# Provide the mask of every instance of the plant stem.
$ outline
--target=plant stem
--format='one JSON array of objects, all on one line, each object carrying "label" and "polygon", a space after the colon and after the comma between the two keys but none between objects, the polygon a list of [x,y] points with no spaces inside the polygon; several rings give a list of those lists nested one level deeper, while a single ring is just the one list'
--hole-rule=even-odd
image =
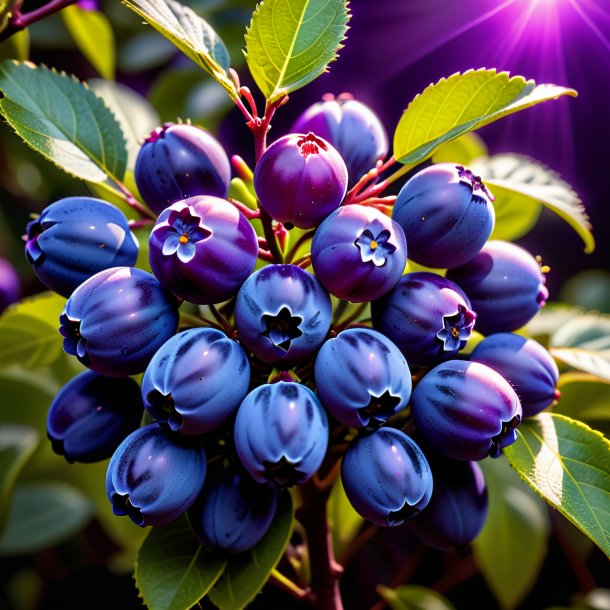
[{"label": "plant stem", "polygon": [[311,593],[309,590],[301,588],[295,583],[276,569],[273,569],[270,576],[270,582],[293,597],[300,600],[306,600],[310,599]]},{"label": "plant stem", "polygon": [[302,504],[297,511],[297,518],[303,526],[306,532],[310,563],[311,577],[311,589],[315,597],[315,610],[344,610],[339,588],[339,577],[343,571],[342,567],[335,561],[331,534],[327,519],[326,508],[331,489],[331,485],[320,490],[311,479],[301,486]]},{"label": "plant stem", "polygon": [[20,8],[16,8],[11,16],[5,29],[0,34],[0,42],[4,41],[14,34],[23,30],[30,25],[62,9],[75,3],[78,0],[51,0],[50,2],[28,13],[21,13]]}]

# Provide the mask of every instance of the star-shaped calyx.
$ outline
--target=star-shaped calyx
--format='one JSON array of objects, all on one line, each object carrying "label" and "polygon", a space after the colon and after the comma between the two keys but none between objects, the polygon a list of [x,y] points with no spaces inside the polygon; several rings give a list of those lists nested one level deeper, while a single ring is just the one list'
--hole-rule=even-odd
[{"label": "star-shaped calyx", "polygon": [[293,463],[283,455],[277,462],[273,463],[269,461],[264,461],[263,465],[265,469],[264,475],[271,487],[277,490],[292,486],[302,479],[303,473],[296,469],[297,464]]},{"label": "star-shaped calyx", "polygon": [[156,390],[154,390],[147,395],[147,400],[149,404],[148,409],[159,424],[167,426],[173,431],[177,432],[181,429],[183,422],[183,417],[177,410],[171,393],[166,395]]},{"label": "star-shaped calyx", "polygon": [[89,363],[87,351],[87,340],[80,334],[80,320],[69,318],[67,314],[63,313],[60,317],[60,325],[59,332],[64,337],[63,344],[63,348],[66,353],[70,355],[77,356],[80,361],[86,365]]},{"label": "star-shaped calyx", "polygon": [[502,449],[516,441],[517,435],[516,429],[521,422],[521,415],[515,415],[509,422],[502,422],[502,431],[491,439],[491,447],[488,455],[493,458],[499,457]]},{"label": "star-shaped calyx", "polygon": [[36,219],[29,222],[26,227],[26,235],[22,236],[26,243],[25,250],[26,256],[30,264],[41,263],[44,258],[44,254],[38,243],[38,238],[42,233],[46,227],[43,226],[39,219]]},{"label": "star-shaped calyx", "polygon": [[181,262],[187,263],[193,259],[196,254],[196,243],[211,236],[212,232],[204,226],[200,217],[195,214],[190,206],[186,206],[179,210],[171,210],[166,222],[157,226],[154,231],[163,243],[162,250],[162,255],[169,256],[176,254]]},{"label": "star-shaped calyx", "polygon": [[480,176],[476,175],[470,170],[461,165],[456,167],[460,181],[469,185],[474,195],[476,190],[481,190],[487,197],[490,201],[494,201],[495,197],[491,193],[483,182]]},{"label": "star-shaped calyx", "polygon": [[390,231],[385,229],[375,235],[369,228],[363,230],[354,243],[360,249],[361,259],[363,263],[372,261],[375,266],[380,267],[386,263],[388,256],[395,252],[396,247],[389,242],[391,235]]},{"label": "star-shaped calyx", "polygon": [[363,425],[369,428],[377,428],[393,415],[397,406],[401,401],[400,397],[392,395],[388,389],[378,397],[369,392],[370,396],[369,404],[365,407],[358,409],[358,414]]},{"label": "star-shaped calyx", "polygon": [[443,328],[438,331],[436,335],[438,339],[442,341],[444,351],[456,351],[460,349],[463,342],[467,341],[471,335],[476,317],[475,313],[464,306],[460,304],[456,313],[444,315],[442,319],[443,324]]},{"label": "star-shaped calyx", "polygon": [[270,315],[266,314],[262,315],[266,330],[259,335],[267,338],[277,347],[285,351],[289,350],[292,341],[302,335],[302,331],[299,327],[302,322],[302,317],[292,315],[291,311],[287,307],[283,307],[276,315]]}]

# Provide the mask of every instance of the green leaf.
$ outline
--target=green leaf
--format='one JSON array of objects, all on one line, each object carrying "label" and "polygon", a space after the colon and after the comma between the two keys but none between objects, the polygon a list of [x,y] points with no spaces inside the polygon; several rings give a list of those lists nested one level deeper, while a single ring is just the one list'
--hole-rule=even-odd
[{"label": "green leaf", "polygon": [[473,543],[476,561],[485,579],[503,608],[509,610],[515,608],[535,584],[546,555],[550,525],[546,506],[533,492],[523,485],[518,475],[509,466],[504,457],[494,460],[485,460],[480,463],[484,473],[488,490],[489,502],[488,516],[482,531]]},{"label": "green leaf", "polygon": [[412,100],[400,119],[394,135],[394,155],[399,162],[405,164],[417,163],[429,157],[445,142],[527,107],[565,95],[576,96],[575,90],[553,85],[536,85],[533,80],[526,80],[520,76],[511,77],[507,72],[498,72],[494,69],[478,69],[456,74],[432,84]]},{"label": "green leaf", "polygon": [[381,585],[376,588],[378,592],[392,610],[455,610],[455,607],[443,596],[428,588],[416,585],[407,585],[401,586],[393,590]]},{"label": "green leaf", "polygon": [[595,242],[591,230],[591,224],[580,199],[569,184],[562,179],[558,174],[539,162],[522,155],[512,154],[501,154],[473,162],[471,169],[476,173],[480,174],[495,197],[494,205],[496,212],[496,226],[492,235],[493,239],[517,239],[529,231],[535,224],[543,206],[560,216],[578,233],[585,245],[585,252],[590,253],[595,249]]},{"label": "green leaf", "polygon": [[329,63],[336,59],[347,30],[349,12],[346,0],[266,0],[258,5],[246,34],[246,58],[251,74],[268,102],[273,103],[309,83],[326,71]]},{"label": "green leaf", "polygon": [[116,181],[122,180],[125,170],[127,156],[123,134],[119,124],[107,107],[89,88],[74,77],[26,62],[7,61],[0,63],[0,90],[4,96],[0,101],[0,111],[19,136],[34,149],[66,172],[78,178],[92,182],[103,182],[109,177]]},{"label": "green leaf", "polygon": [[187,610],[199,601],[212,587],[224,570],[227,561],[224,555],[208,553],[201,545],[195,536],[185,515],[168,525],[152,528],[140,550],[135,568],[135,577],[136,585],[149,610]]},{"label": "green leaf", "polygon": [[30,49],[30,32],[28,28],[26,29],[16,32],[0,44],[0,60],[15,59],[21,61],[25,61],[29,59]]},{"label": "green leaf", "polygon": [[74,41],[79,49],[103,79],[114,80],[115,75],[116,53],[114,34],[109,20],[103,13],[93,10],[86,10],[76,5],[66,7],[60,13],[64,22]]},{"label": "green leaf", "polygon": [[0,539],[0,555],[27,554],[51,547],[65,540],[80,530],[93,517],[93,508],[89,501],[74,487],[58,482],[46,481],[17,486],[14,491],[8,521],[4,532]]},{"label": "green leaf", "polygon": [[542,343],[546,343],[549,337],[561,326],[574,318],[583,314],[584,310],[580,307],[563,303],[553,302],[548,302],[526,326],[525,329],[529,336],[540,338]]},{"label": "green leaf", "polygon": [[3,530],[8,513],[10,498],[16,479],[36,448],[39,442],[39,435],[35,429],[29,426],[13,425],[3,423],[0,427],[0,534]]},{"label": "green leaf", "polygon": [[268,531],[262,540],[248,552],[231,557],[223,574],[209,594],[210,600],[221,610],[239,610],[246,607],[260,591],[266,582],[272,570],[280,560],[291,536],[293,524],[293,510],[292,499],[289,493],[285,492],[280,495],[276,515]]},{"label": "green leaf", "polygon": [[27,368],[40,368],[51,364],[62,354],[62,339],[58,331],[59,327],[59,317],[65,305],[65,299],[53,293],[45,292],[25,300],[6,310],[0,318],[0,366],[7,366],[15,364],[20,364]]},{"label": "green leaf", "polygon": [[231,98],[235,99],[239,96],[234,84],[228,73],[230,62],[229,54],[222,40],[207,22],[187,6],[183,5],[175,0],[123,0],[124,4],[143,18],[154,28],[167,38],[192,60],[207,72],[224,87]]},{"label": "green leaf", "polygon": [[340,477],[337,477],[332,489],[329,499],[327,510],[327,514],[332,528],[332,532],[335,555],[340,559],[342,553],[354,538],[365,521],[353,508],[346,495]]},{"label": "green leaf", "polygon": [[486,145],[482,138],[476,133],[470,132],[455,139],[449,141],[441,145],[432,157],[432,163],[456,163],[464,165],[469,165],[476,159],[483,157],[487,157],[489,153]]},{"label": "green leaf", "polygon": [[93,79],[89,81],[89,85],[96,95],[101,98],[114,115],[121,127],[126,139],[127,153],[128,157],[127,168],[131,171],[135,166],[135,162],[143,141],[154,129],[160,125],[160,117],[147,99],[129,87],[122,84],[100,79]]},{"label": "green leaf", "polygon": [[541,413],[533,418],[529,418],[520,425],[518,440],[504,450],[511,465],[518,471],[522,478],[552,506],[556,508],[604,551],[610,557],[610,468],[610,441],[581,422],[560,415]]}]

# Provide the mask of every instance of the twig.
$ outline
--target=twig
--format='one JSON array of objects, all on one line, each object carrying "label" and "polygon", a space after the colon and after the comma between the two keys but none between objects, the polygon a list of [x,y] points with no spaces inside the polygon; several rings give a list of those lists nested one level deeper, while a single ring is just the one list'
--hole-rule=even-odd
[{"label": "twig", "polygon": [[73,4],[78,0],[51,0],[50,2],[34,10],[27,13],[21,13],[20,8],[15,8],[5,28],[0,34],[0,42],[2,42],[14,34],[23,30],[34,23],[57,12],[66,7]]}]

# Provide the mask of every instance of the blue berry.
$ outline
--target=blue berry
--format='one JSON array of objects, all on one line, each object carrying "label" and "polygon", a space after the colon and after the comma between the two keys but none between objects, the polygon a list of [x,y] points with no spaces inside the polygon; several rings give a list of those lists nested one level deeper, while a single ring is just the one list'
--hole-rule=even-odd
[{"label": "blue berry", "polygon": [[350,444],[344,456],[341,467],[341,478],[347,496],[356,511],[366,519],[380,526],[396,526],[420,512],[427,504],[432,494],[433,482],[430,466],[419,446],[403,432],[393,428],[382,427],[374,432],[357,436]]},{"label": "blue berry", "polygon": [[435,363],[453,358],[465,345],[472,332],[476,316],[466,295],[456,284],[437,274],[426,272],[415,272],[404,275],[391,291],[371,304],[371,314],[373,327],[391,339],[403,353],[411,366]]},{"label": "blue berry", "polygon": [[407,244],[401,227],[381,212],[371,207],[352,204],[340,208],[331,214],[318,228],[314,236],[311,249],[313,269],[319,281],[330,293],[339,298],[355,302],[362,302],[378,298],[393,288],[404,272],[407,256]]},{"label": "blue berry", "polygon": [[247,393],[250,380],[250,366],[246,355],[239,345],[220,331],[209,328],[197,328],[184,331],[169,339],[154,355],[145,372],[142,383],[142,392],[145,407],[158,422],[184,434],[195,435],[205,433],[217,427],[234,414]]},{"label": "blue berry", "polygon": [[157,349],[177,331],[178,321],[177,300],[166,291],[152,275],[137,268],[117,267],[100,272],[90,278],[78,287],[67,301],[60,319],[60,332],[64,338],[63,345],[65,352],[78,358],[80,362],[95,372],[109,376],[125,376],[143,372]]},{"label": "blue berry", "polygon": [[238,410],[234,432],[235,445],[240,461],[252,477],[260,483],[266,483],[274,489],[279,489],[307,481],[317,470],[321,464],[327,449],[329,432],[327,416],[317,396],[307,387],[297,383],[281,382],[259,386],[247,395]]},{"label": "blue berry", "polygon": [[529,322],[545,303],[549,295],[545,283],[544,273],[538,261],[524,249],[510,242],[498,241],[489,241],[477,255],[464,265],[450,269],[447,273],[447,277],[458,284],[468,296],[477,315],[477,330],[485,335],[497,332],[514,331]]},{"label": "blue berry", "polygon": [[139,427],[143,412],[143,407],[138,384],[130,378],[114,378],[104,377],[90,371],[85,371],[66,383],[52,401],[47,418],[47,433],[55,452],[64,456],[68,462],[96,462],[109,458],[126,436]]},{"label": "blue berry", "polygon": [[106,491],[115,515],[126,515],[139,526],[164,525],[176,519],[192,505],[201,491],[206,476],[206,456],[201,441],[166,431],[156,424],[150,424],[139,429],[127,436],[111,457],[106,474]]},{"label": "blue berry", "polygon": [[550,353],[536,341],[510,333],[497,333],[489,336],[476,346],[471,355],[471,360],[484,363],[497,371],[510,382],[519,397],[522,407],[524,417],[529,417],[539,413],[560,396],[556,388],[559,376],[558,368]]},{"label": "blue berry", "polygon": [[325,339],[330,326],[332,309],[330,297],[313,275],[295,265],[283,264],[265,266],[250,276],[244,283],[238,293],[235,309],[235,319],[240,338],[248,349],[265,362],[271,363],[280,361],[293,362],[301,359],[315,352]]},{"label": "blue berry", "polygon": [[152,271],[164,286],[178,296],[190,302],[201,304],[219,303],[233,297],[254,269],[258,253],[257,236],[252,226],[240,212],[226,200],[209,196],[197,196],[175,203],[161,213],[150,235],[149,259]]},{"label": "blue berry", "polygon": [[326,341],[320,349],[316,358],[314,371],[317,392],[324,405],[333,416],[344,425],[355,428],[377,427],[393,415],[406,407],[410,397],[412,385],[410,370],[404,357],[396,346],[381,333],[367,329],[355,328],[342,331],[337,336]]},{"label": "blue berry", "polygon": [[167,123],[152,132],[140,149],[135,166],[135,178],[138,189],[145,202],[154,212],[159,213],[168,206],[180,200],[199,195],[207,195],[223,198],[227,198],[231,177],[231,169],[229,160],[220,142],[205,130],[190,124],[179,124]]},{"label": "blue berry", "polygon": [[138,242],[129,227],[127,218],[117,207],[102,200],[90,197],[67,197],[45,207],[39,218],[27,224],[26,256],[37,276],[47,288],[67,297],[83,282],[100,271],[117,266],[131,266],[135,264],[138,254]]},{"label": "blue berry", "polygon": [[188,511],[189,520],[199,540],[208,548],[236,554],[245,552],[257,544],[267,532],[275,515],[278,501],[278,492],[265,485],[258,484],[241,468],[234,465],[225,467],[221,464],[216,464],[209,468],[201,494]]},{"label": "blue berry", "polygon": [[341,204],[346,192],[347,184],[347,170],[341,156],[329,143],[313,134],[294,133],[280,138],[271,144],[263,154],[257,164],[254,173],[254,187],[262,208],[275,220],[304,229],[312,228],[316,226]]},{"label": "blue berry", "polygon": [[516,393],[508,381],[493,369],[481,363],[456,360],[451,360],[438,365],[423,377],[412,392],[411,401],[411,414],[416,430],[431,448],[442,455],[455,460],[478,461],[488,456],[498,457],[503,448],[513,443],[517,437],[516,429],[522,418],[522,409]]},{"label": "blue berry", "polygon": [[21,283],[17,272],[12,264],[5,259],[0,257],[0,314],[7,307],[19,300],[21,293]]},{"label": "blue berry", "polygon": [[425,168],[408,180],[399,193],[392,212],[392,218],[399,223],[406,235],[409,245],[409,257],[417,263],[434,268],[456,267],[471,259],[482,247],[490,236],[495,220],[495,214],[492,202],[493,198],[479,177],[463,166],[443,163]]}]

